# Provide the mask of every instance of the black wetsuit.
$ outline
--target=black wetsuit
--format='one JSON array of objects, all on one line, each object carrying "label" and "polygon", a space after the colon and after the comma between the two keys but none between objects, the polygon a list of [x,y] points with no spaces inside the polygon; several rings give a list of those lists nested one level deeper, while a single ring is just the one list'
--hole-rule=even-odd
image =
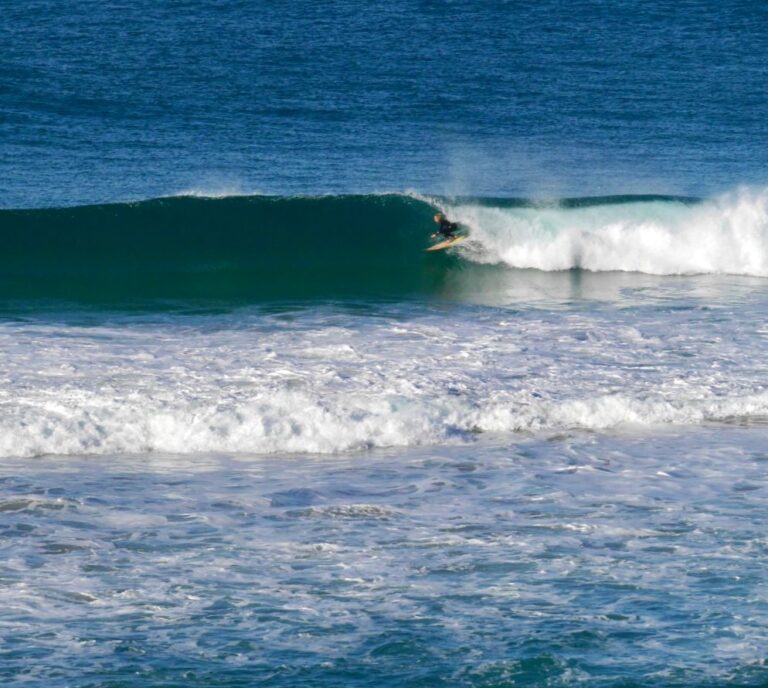
[{"label": "black wetsuit", "polygon": [[450,221],[443,217],[440,221],[438,229],[436,233],[443,235],[446,239],[450,239],[454,237],[459,228],[457,224]]}]

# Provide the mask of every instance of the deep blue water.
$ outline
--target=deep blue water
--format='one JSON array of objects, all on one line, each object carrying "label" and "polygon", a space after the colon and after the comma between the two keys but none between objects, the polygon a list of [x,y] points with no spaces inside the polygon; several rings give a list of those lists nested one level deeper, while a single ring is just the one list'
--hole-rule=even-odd
[{"label": "deep blue water", "polygon": [[[0,684],[38,688],[572,686],[619,688],[768,686],[768,539],[768,112],[768,4],[762,2],[334,1],[80,2],[21,0],[0,5]],[[450,253],[425,253],[437,209],[456,221],[470,238]]]},{"label": "deep blue water", "polygon": [[5,4],[0,21],[0,204],[4,207],[59,205],[144,198],[190,190],[237,190],[279,193],[402,191],[496,195],[597,195],[656,192],[707,195],[740,185],[765,183],[768,158],[767,98],[768,7],[762,2],[659,1],[643,3],[624,1],[469,2],[400,0],[385,2],[195,2],[69,3],[26,0]]}]

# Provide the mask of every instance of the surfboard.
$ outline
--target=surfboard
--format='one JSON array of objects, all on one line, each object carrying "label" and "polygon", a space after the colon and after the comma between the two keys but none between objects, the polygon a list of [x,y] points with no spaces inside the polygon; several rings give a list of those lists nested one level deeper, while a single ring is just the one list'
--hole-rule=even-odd
[{"label": "surfboard", "polygon": [[468,238],[466,235],[458,235],[454,237],[443,241],[442,241],[431,246],[424,250],[429,251],[436,251],[446,249],[456,245],[462,242]]}]

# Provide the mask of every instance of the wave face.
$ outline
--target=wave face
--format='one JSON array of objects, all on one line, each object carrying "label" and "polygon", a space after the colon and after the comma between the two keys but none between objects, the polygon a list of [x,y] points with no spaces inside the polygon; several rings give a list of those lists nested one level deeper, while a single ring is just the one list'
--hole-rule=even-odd
[{"label": "wave face", "polygon": [[250,301],[273,298],[400,295],[429,290],[433,267],[446,261],[427,260],[423,250],[434,210],[429,204],[403,195],[296,197],[165,198],[135,203],[99,205],[65,209],[0,211],[0,234],[4,248],[0,260],[0,292],[4,298],[52,298],[105,303],[130,299],[220,298]]},{"label": "wave face", "polygon": [[[768,191],[745,191],[710,201],[668,197],[613,197],[564,200],[547,204],[515,199],[420,199],[400,194],[310,197],[174,197],[140,202],[59,209],[0,211],[0,235],[4,249],[0,258],[0,299],[44,298],[101,303],[154,299],[225,299],[248,302],[275,299],[402,297],[409,295],[445,293],[458,285],[484,281],[484,290],[493,291],[494,280],[503,280],[497,266],[552,271],[572,270],[641,272],[655,275],[717,273],[768,276]],[[469,229],[473,239],[453,254],[424,254],[435,208],[440,208]]]}]

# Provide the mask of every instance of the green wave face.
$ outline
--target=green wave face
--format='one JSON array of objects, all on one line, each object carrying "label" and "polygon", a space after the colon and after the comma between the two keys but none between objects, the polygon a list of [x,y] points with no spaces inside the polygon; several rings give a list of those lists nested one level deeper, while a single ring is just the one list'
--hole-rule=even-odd
[{"label": "green wave face", "polygon": [[405,195],[384,195],[288,198],[284,197],[233,197],[220,199],[177,197],[126,204],[115,204],[61,209],[0,211],[0,238],[4,245],[0,258],[0,299],[56,299],[97,304],[160,299],[221,299],[243,302],[283,299],[398,297],[437,291],[457,259],[444,255],[426,254],[434,207]]}]

